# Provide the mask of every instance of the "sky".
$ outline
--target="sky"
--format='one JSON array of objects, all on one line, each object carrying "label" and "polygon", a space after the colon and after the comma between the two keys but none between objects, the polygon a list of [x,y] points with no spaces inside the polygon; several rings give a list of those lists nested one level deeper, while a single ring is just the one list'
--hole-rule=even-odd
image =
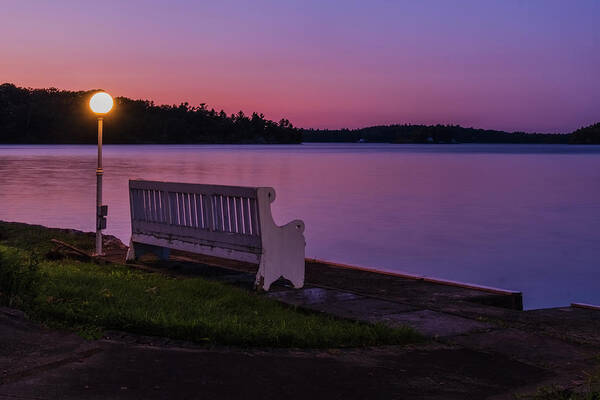
[{"label": "sky", "polygon": [[72,90],[102,88],[114,95],[154,100],[157,104],[202,103],[228,113],[261,111],[269,119],[287,118],[296,126],[311,128],[353,128],[392,123],[454,124],[500,130],[556,133],[569,131],[600,121],[600,0],[409,0],[300,0],[140,1],[0,0],[0,81],[27,87],[53,87]]}]

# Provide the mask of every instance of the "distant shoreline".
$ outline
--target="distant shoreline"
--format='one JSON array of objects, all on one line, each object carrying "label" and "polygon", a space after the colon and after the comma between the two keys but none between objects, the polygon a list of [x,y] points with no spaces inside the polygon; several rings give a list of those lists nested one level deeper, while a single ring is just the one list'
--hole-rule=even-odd
[{"label": "distant shoreline", "polygon": [[[513,132],[448,125],[397,124],[373,126],[357,129],[309,129],[296,127],[285,117],[278,121],[269,120],[261,113],[246,115],[241,111],[231,115],[208,107],[203,103],[197,106],[184,103],[177,105],[157,105],[151,101],[116,97],[114,110],[104,117],[104,144],[247,144],[350,143],[354,142],[420,144],[491,143],[506,144],[510,143],[567,144],[600,144],[600,123],[579,129],[571,133],[539,133]],[[69,91],[54,89],[36,89],[17,87],[11,83],[0,84],[0,144],[96,144],[96,116],[89,110],[88,101],[97,90],[81,91]]]},{"label": "distant shoreline", "polygon": [[[580,145],[589,146],[599,146],[600,143],[555,143],[533,142],[524,143],[520,142],[461,142],[447,143],[443,142],[425,143],[404,143],[382,142],[367,142],[333,141],[329,142],[325,141],[307,141],[298,143],[111,143],[104,142],[103,145],[114,146],[265,146],[269,147],[273,146],[297,146],[305,144],[340,145],[345,144],[368,145],[423,145],[435,147],[438,145],[444,146],[467,145],[546,145],[567,145],[577,147]],[[0,142],[0,146],[96,146],[96,143],[45,143],[41,142],[35,143],[22,143]]]}]

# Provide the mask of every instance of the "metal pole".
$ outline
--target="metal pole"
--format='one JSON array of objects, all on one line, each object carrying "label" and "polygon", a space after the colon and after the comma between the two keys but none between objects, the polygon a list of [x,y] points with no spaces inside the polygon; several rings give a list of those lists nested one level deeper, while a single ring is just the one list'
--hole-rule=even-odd
[{"label": "metal pole", "polygon": [[97,181],[97,185],[96,218],[96,255],[103,255],[102,250],[102,233],[100,221],[101,218],[100,211],[102,204],[102,178],[103,174],[102,163],[102,136],[103,118],[98,116],[98,162],[96,171]]}]

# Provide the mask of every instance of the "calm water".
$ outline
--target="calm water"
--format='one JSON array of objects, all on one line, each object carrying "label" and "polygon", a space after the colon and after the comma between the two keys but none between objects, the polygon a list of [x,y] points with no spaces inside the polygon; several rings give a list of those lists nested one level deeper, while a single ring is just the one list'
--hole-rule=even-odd
[{"label": "calm water", "polygon": [[[421,145],[316,144],[292,146],[104,146],[104,198],[109,207],[108,232],[128,243],[130,232],[127,184],[129,177],[171,181],[274,187],[278,195],[272,209],[277,223],[282,224],[298,217],[306,222],[307,256],[388,270],[407,272],[524,291],[525,307],[532,308],[565,305],[574,301],[600,304],[600,146],[522,145]],[[92,146],[0,146],[0,219],[92,231],[94,227],[96,147]]]}]

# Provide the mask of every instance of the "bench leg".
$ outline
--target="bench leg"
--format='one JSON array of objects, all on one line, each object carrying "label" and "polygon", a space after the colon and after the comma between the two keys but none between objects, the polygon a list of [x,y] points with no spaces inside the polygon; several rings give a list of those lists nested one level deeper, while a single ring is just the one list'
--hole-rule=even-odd
[{"label": "bench leg", "polygon": [[[304,285],[304,270],[305,266],[303,257],[296,257],[296,260],[282,260],[280,259],[275,262],[267,259],[267,257],[261,257],[261,259],[255,282],[255,288],[260,291],[268,291],[271,285],[280,278],[284,278],[291,282],[295,289],[302,288]],[[275,268],[274,265],[285,265],[289,268],[283,271],[279,268]],[[269,265],[269,260],[272,263]]]},{"label": "bench leg", "polygon": [[163,247],[144,244],[130,241],[130,245],[127,254],[126,260],[131,261],[135,260],[141,256],[145,254],[150,253],[154,254],[162,260],[168,260],[170,253],[170,249]]},{"label": "bench leg", "polygon": [[126,257],[126,261],[134,261],[136,258],[134,247],[134,245],[132,241],[130,241],[130,244],[127,253]]}]

